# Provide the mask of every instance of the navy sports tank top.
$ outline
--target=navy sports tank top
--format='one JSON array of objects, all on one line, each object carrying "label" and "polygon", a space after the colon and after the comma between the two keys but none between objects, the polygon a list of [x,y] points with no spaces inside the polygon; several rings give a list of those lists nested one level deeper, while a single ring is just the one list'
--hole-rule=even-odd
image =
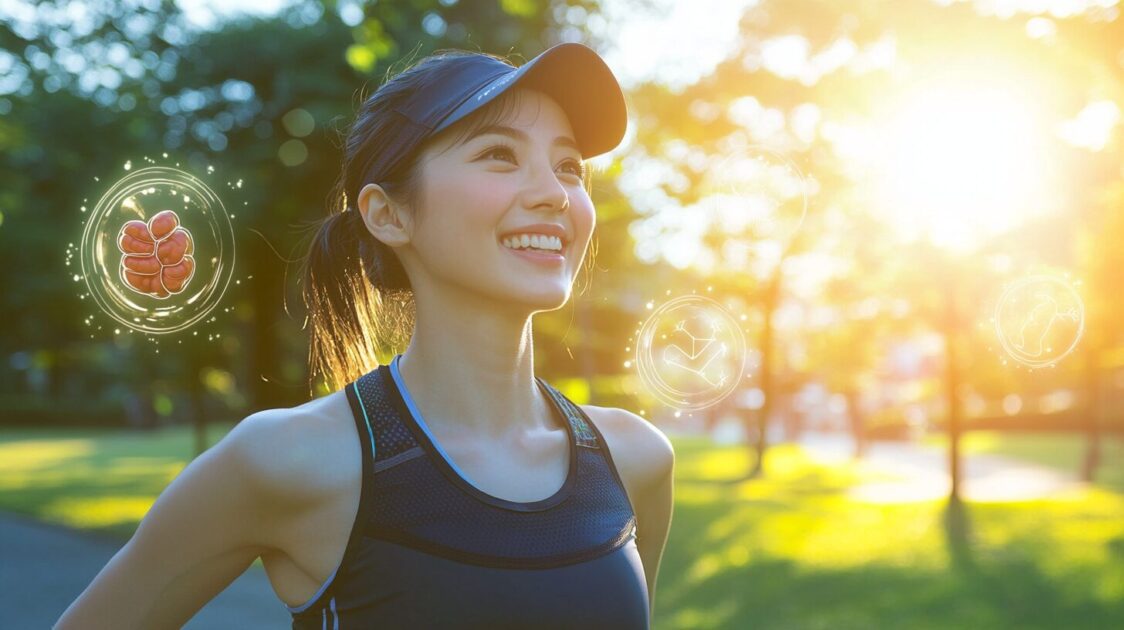
[{"label": "navy sports tank top", "polygon": [[359,509],[340,565],[307,603],[290,608],[294,629],[404,628],[611,628],[617,630],[647,628],[649,603],[645,576],[635,542],[635,515],[602,434],[580,408],[540,378],[536,378],[569,435],[569,469],[564,485],[552,496],[536,502],[513,502],[489,495],[471,484],[431,435],[397,372],[400,354],[387,366],[381,366],[345,387],[362,443],[362,481]]}]

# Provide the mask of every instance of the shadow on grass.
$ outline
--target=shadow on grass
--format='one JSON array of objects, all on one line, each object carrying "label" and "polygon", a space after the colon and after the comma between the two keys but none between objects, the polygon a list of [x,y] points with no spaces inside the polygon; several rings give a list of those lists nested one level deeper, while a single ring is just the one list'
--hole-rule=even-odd
[{"label": "shadow on grass", "polygon": [[778,448],[766,462],[764,478],[737,483],[727,473],[746,462],[727,447],[706,448],[697,442],[681,450],[677,442],[677,460],[685,474],[676,478],[676,507],[656,593],[655,628],[1093,628],[1124,627],[1124,503],[1118,495],[1092,495],[1079,499],[1003,504],[949,504],[944,501],[885,505],[860,504],[847,497],[847,491],[860,475],[848,465],[827,467],[804,460],[796,449]]}]

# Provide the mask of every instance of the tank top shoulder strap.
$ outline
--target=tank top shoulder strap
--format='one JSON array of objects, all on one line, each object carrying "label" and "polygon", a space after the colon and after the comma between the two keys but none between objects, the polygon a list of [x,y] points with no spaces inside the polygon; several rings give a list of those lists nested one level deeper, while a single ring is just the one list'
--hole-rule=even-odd
[{"label": "tank top shoulder strap", "polygon": [[559,391],[541,378],[536,377],[551,397],[564,409],[574,431],[578,445],[598,452],[601,456],[612,477],[623,491],[627,492],[627,487],[623,480],[615,463],[608,444],[600,430],[581,407],[574,403]]},{"label": "tank top shoulder strap", "polygon": [[592,449],[601,449],[601,440],[595,429],[583,410],[542,378],[536,377],[536,379],[547,393],[563,411],[573,430],[576,442],[580,446]]},{"label": "tank top shoulder strap", "polygon": [[377,473],[405,460],[424,454],[420,445],[404,422],[395,406],[392,395],[393,385],[389,367],[384,365],[356,380],[356,393],[364,409],[366,420],[377,448],[372,447],[372,473]]}]

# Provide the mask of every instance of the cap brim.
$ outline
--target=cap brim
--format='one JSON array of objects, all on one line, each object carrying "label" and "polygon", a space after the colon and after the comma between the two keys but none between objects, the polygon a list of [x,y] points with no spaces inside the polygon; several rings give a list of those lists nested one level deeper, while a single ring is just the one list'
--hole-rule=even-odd
[{"label": "cap brim", "polygon": [[627,114],[623,92],[613,73],[597,53],[587,46],[577,43],[561,43],[550,48],[523,65],[490,81],[472,94],[434,129],[435,134],[484,106],[515,85],[538,90],[552,97],[567,114],[583,158],[588,158],[610,151],[618,145],[623,138],[627,124]]}]

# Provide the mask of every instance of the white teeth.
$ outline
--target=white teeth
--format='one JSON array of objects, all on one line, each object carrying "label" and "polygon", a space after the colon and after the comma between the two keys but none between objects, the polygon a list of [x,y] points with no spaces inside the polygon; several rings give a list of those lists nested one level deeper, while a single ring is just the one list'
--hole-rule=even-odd
[{"label": "white teeth", "polygon": [[531,235],[525,234],[502,238],[502,244],[512,249],[532,248],[546,250],[561,251],[563,247],[560,237],[534,234]]}]

